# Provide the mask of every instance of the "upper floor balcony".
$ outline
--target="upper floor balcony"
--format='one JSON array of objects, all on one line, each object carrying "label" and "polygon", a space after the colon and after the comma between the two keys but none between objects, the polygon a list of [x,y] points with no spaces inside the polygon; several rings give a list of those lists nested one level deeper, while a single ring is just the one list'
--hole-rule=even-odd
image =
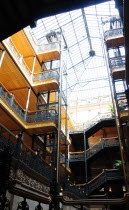
[{"label": "upper floor balcony", "polygon": [[52,41],[48,43],[40,44],[38,43],[33,34],[30,28],[31,27],[28,27],[24,29],[24,33],[25,33],[28,39],[36,53],[40,61],[40,62],[45,61],[56,59],[59,59],[60,57],[60,42],[55,40]]},{"label": "upper floor balcony", "polygon": [[124,121],[128,120],[129,114],[129,112],[127,100],[125,93],[126,92],[120,92],[122,93],[117,93],[117,104],[118,108],[119,116],[120,117],[122,121]]},{"label": "upper floor balcony", "polygon": [[119,16],[110,16],[112,17],[107,17],[102,19],[103,28],[104,32],[104,38],[106,42],[106,44],[108,48],[120,46],[124,45],[123,28],[121,20]]},{"label": "upper floor balcony", "polygon": [[123,28],[117,28],[115,29],[111,29],[104,32],[104,38],[106,42],[107,47],[109,48],[113,47],[122,46],[124,45],[124,39],[123,32]]},{"label": "upper floor balcony", "polygon": [[40,62],[45,61],[56,59],[59,59],[60,57],[60,46],[59,42],[55,42],[51,43],[47,43],[43,45],[39,45],[35,48],[37,49],[36,52],[37,55],[40,61]]},{"label": "upper floor balcony", "polygon": [[50,131],[48,132],[56,130],[57,122],[58,118],[58,114],[56,110],[51,108],[47,109],[38,110],[34,111],[27,111],[23,109],[22,108],[16,100],[14,95],[9,93],[1,84],[0,86],[0,105],[3,110],[5,110],[4,115],[1,109],[0,113],[1,111],[2,113],[1,115],[4,120],[6,120],[6,124],[10,123],[9,121],[8,123],[7,116],[8,116],[20,125],[20,127],[21,127],[26,130],[31,134],[40,133]]},{"label": "upper floor balcony", "polygon": [[[8,51],[11,56],[14,60],[17,66],[18,66],[21,73],[21,80],[22,78],[22,74],[28,82],[33,88],[36,93],[36,94],[40,92],[49,91],[58,89],[59,71],[59,67],[60,66],[56,67],[51,68],[53,69],[45,68],[45,70],[41,72],[41,65],[40,67],[39,64],[40,63],[35,63],[34,67],[35,69],[35,71],[34,71],[29,67],[33,65],[33,62],[29,62],[27,63],[24,58],[23,55],[21,55],[11,39],[12,38],[9,38],[5,40],[4,39],[3,43],[5,47]],[[13,72],[14,76],[17,74],[18,68],[17,70]],[[37,70],[36,67],[39,66]],[[10,58],[6,58],[4,59],[8,59]]]},{"label": "upper floor balcony", "polygon": [[32,82],[33,80],[32,86],[34,89],[36,93],[48,91],[55,90],[59,89],[58,88],[59,74],[59,70],[58,68],[53,70],[48,70],[38,73],[34,73],[32,76]]},{"label": "upper floor balcony", "polygon": [[125,77],[125,56],[119,56],[121,57],[117,57],[111,58],[109,60],[109,65],[111,69],[113,76],[113,77],[115,80],[120,79],[124,79]]}]

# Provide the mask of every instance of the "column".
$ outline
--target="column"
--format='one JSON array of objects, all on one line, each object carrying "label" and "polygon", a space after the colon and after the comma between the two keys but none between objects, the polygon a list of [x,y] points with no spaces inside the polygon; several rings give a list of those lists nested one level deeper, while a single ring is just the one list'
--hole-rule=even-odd
[{"label": "column", "polygon": [[28,89],[28,94],[27,99],[25,113],[24,120],[26,121],[28,110],[30,98],[31,88]]}]

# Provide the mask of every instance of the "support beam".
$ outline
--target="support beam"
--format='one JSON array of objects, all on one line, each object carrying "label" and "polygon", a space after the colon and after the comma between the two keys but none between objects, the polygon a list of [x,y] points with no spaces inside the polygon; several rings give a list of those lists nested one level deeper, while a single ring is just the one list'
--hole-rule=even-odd
[{"label": "support beam", "polygon": [[83,135],[84,133],[84,149],[85,153],[84,151],[85,165],[85,177],[86,185],[86,189],[85,189],[87,193],[88,196],[87,187],[87,181],[88,183],[87,177],[88,173],[87,172],[87,153],[86,149],[87,151],[86,142],[86,132],[85,129]]},{"label": "support beam", "polygon": [[83,7],[82,9],[81,9],[84,23],[87,36],[90,47],[90,51],[93,51],[91,40],[89,31],[88,24],[87,22],[85,12]]},{"label": "support beam", "polygon": [[[57,189],[58,193],[57,191],[58,195],[60,191],[60,148],[61,132],[61,111],[62,95],[62,62],[63,54],[62,56],[63,50],[63,46],[62,46],[63,44],[61,39],[60,56],[60,70],[59,75],[60,73],[60,79],[59,84],[60,84],[58,92],[58,104],[59,102],[58,107],[58,130],[57,145],[57,152],[56,167],[56,183],[58,184]],[[61,34],[61,38],[62,40],[62,36]]]}]

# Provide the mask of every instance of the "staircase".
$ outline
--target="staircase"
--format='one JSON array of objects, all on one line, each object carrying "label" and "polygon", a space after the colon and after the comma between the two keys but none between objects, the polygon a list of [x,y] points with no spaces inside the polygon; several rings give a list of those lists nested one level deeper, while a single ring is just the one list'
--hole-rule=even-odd
[{"label": "staircase", "polygon": [[96,177],[89,182],[87,184],[88,190],[88,194],[90,194],[98,188],[105,183],[110,180],[119,180],[123,179],[123,177],[121,171],[120,171],[116,169],[106,169],[105,171],[104,169],[102,173],[101,173]]},{"label": "staircase", "polygon": [[91,120],[86,123],[79,125],[78,125],[75,127],[70,129],[70,134],[71,136],[77,134],[75,133],[80,133],[85,132],[87,138],[88,138],[96,132],[103,127],[106,127],[115,125],[115,120],[114,115],[113,117],[111,113],[102,113],[104,114],[100,114],[95,117]]},{"label": "staircase", "polygon": [[105,183],[108,181],[113,180],[122,180],[123,178],[122,172],[117,169],[103,169],[103,171],[97,176],[86,184],[87,183],[80,185],[76,185],[76,187],[79,187],[81,191],[84,190],[82,191],[86,191],[88,195],[89,195],[104,184]]},{"label": "staircase", "polygon": [[97,176],[90,181],[86,184],[87,183],[82,184],[78,184],[74,185],[70,183],[67,183],[66,186],[65,192],[68,192],[82,199],[85,199],[86,197],[86,195],[90,195],[92,193],[100,187],[105,183],[108,181],[112,180],[116,181],[114,180],[122,180],[123,178],[122,172],[117,169],[103,169],[103,171]]},{"label": "staircase", "polygon": [[102,141],[99,142],[94,145],[87,150],[86,149],[86,153],[85,151],[79,152],[70,152],[69,155],[69,162],[74,162],[85,161],[85,154],[86,156],[86,160],[88,160],[98,153],[100,151],[104,149],[105,148],[110,147],[114,147],[119,146],[119,142],[117,138],[118,137],[114,137],[112,138],[106,138],[104,139],[103,137]]}]

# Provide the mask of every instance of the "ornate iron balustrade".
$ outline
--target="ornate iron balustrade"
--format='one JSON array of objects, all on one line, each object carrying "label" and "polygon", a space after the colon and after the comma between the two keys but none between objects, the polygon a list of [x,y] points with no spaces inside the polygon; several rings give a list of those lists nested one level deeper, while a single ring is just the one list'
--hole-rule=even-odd
[{"label": "ornate iron balustrade", "polygon": [[116,96],[117,101],[118,105],[118,109],[119,111],[128,110],[128,106],[127,99],[125,93],[126,92],[120,92],[122,93],[117,93]]},{"label": "ornate iron balustrade", "polygon": [[105,38],[116,35],[120,35],[123,36],[123,28],[117,28],[119,29],[114,29],[106,31],[104,34],[104,36]]},{"label": "ornate iron balustrade", "polygon": [[28,113],[26,121],[29,123],[35,122],[39,122],[43,121],[52,120],[57,121],[58,119],[58,115],[55,109],[43,109],[45,110],[40,110],[30,113]]},{"label": "ornate iron balustrade", "polygon": [[125,66],[125,57],[121,57],[123,56],[120,57],[116,58],[118,57],[114,58],[111,58],[110,61],[110,68],[116,68]]},{"label": "ornate iron balustrade", "polygon": [[55,49],[59,51],[60,50],[60,46],[59,42],[53,42],[51,43],[50,43],[42,45],[38,45],[37,48],[38,51],[45,51],[48,50],[46,51],[50,50]]},{"label": "ornate iron balustrade", "polygon": [[57,111],[58,111],[58,102],[53,102],[55,103],[43,104],[39,104],[37,107],[38,110],[45,109],[49,109],[47,108],[54,109]]},{"label": "ornate iron balustrade", "polygon": [[11,153],[13,158],[17,159],[25,164],[30,168],[51,181],[54,173],[52,172],[52,168],[46,163],[45,163],[40,155],[41,154],[36,153],[24,144],[23,143],[21,140],[21,144],[20,149],[19,151],[18,144],[18,138],[14,135],[7,129],[2,125],[0,123],[0,150],[4,150],[5,147],[8,147],[10,152]]},{"label": "ornate iron balustrade", "polygon": [[1,124],[0,125],[0,150],[3,150],[4,152],[4,148],[5,146],[9,148],[10,153],[13,154],[16,148],[17,139],[15,135],[13,134]]},{"label": "ornate iron balustrade", "polygon": [[22,150],[20,154],[19,160],[23,162],[25,164],[30,168],[32,169],[41,175],[46,178],[50,181],[52,181],[52,180],[54,173],[52,173],[52,168],[42,160],[41,160],[40,156],[35,154],[34,152],[24,145],[23,144]]},{"label": "ornate iron balustrade", "polygon": [[[107,147],[110,147],[119,146],[119,140],[118,142],[117,138],[106,139],[106,138],[104,139],[100,142],[97,143],[93,146],[87,150],[86,151],[86,158],[87,160],[94,156],[96,154],[103,149]],[[69,156],[69,160],[70,162],[74,162],[85,161],[85,153],[84,151],[82,152],[71,152]]]},{"label": "ornate iron balustrade", "polygon": [[1,95],[3,99],[4,98],[9,105],[17,112],[22,119],[24,119],[25,113],[23,109],[21,107],[16,101],[17,100],[15,100],[13,95],[9,93],[8,92],[5,88],[1,86],[0,89],[0,97]]},{"label": "ornate iron balustrade", "polygon": [[[26,122],[30,123],[33,122],[38,122],[42,121],[51,120],[57,121],[58,119],[58,115],[55,109],[45,109],[43,110],[38,110],[34,112],[31,112],[27,114]],[[23,120],[25,120],[25,112],[17,102],[14,97],[14,96],[9,93],[8,92],[3,86],[0,86],[0,96],[5,99],[8,104],[12,107]]]},{"label": "ornate iron balustrade", "polygon": [[94,179],[92,180],[88,183],[87,182],[88,190],[88,194],[92,193],[92,192],[106,182],[108,181],[106,180],[118,180],[123,179],[123,175],[122,175],[121,171],[114,169],[109,170],[111,169],[105,169],[107,170],[103,170],[103,172]]},{"label": "ornate iron balustrade", "polygon": [[50,79],[55,79],[59,80],[59,75],[58,71],[59,69],[55,70],[51,70],[45,71],[35,74],[34,73],[33,80],[34,81],[38,81]]},{"label": "ornate iron balustrade", "polygon": [[87,189],[89,195],[90,194],[96,189],[106,182],[107,180],[105,174],[105,172],[102,172],[102,173],[98,175],[95,179],[91,180],[87,185]]},{"label": "ornate iron balustrade", "polygon": [[112,180],[119,180],[123,179],[123,175],[122,172],[116,169],[103,169],[103,171],[97,176],[90,181],[86,184],[86,183],[80,185],[78,184],[79,185],[75,185],[81,189],[82,192],[82,190],[86,192],[87,195],[88,193],[88,195],[92,193],[95,190],[105,183],[109,180],[109,181]]},{"label": "ornate iron balustrade", "polygon": [[82,188],[81,190],[77,187],[69,183],[66,183],[65,187],[64,192],[70,193],[77,197],[81,198],[79,199],[84,199],[85,197],[84,191]]},{"label": "ornate iron balustrade", "polygon": [[11,39],[11,37],[8,38],[2,42],[6,45],[7,45],[8,48],[16,60],[18,64],[21,68],[27,77],[30,78],[31,74],[31,72],[29,68],[23,58],[23,55],[20,54],[16,47]]},{"label": "ornate iron balustrade", "polygon": [[101,122],[101,120],[115,119],[111,112],[106,112],[108,113],[101,113],[95,117],[91,120],[86,123],[80,124],[76,126],[75,127],[70,129],[71,134],[72,133],[77,132],[83,132],[85,129],[85,132],[100,122]]},{"label": "ornate iron balustrade", "polygon": [[[26,63],[23,58],[23,55],[20,54],[17,49],[10,37],[2,42],[8,46],[8,47],[16,60],[18,64],[21,68],[21,69],[28,79],[30,81],[31,81],[32,75],[32,73]],[[55,69],[54,68],[52,72],[52,70],[47,72],[43,72],[38,74],[35,74],[33,77],[33,81],[39,81],[49,79],[57,79],[57,80],[59,79],[59,75],[58,72],[59,68]],[[40,47],[38,47],[38,51],[40,49],[44,50],[48,50],[52,48],[57,48],[58,50],[59,46],[59,42],[55,43],[46,44]]]}]

